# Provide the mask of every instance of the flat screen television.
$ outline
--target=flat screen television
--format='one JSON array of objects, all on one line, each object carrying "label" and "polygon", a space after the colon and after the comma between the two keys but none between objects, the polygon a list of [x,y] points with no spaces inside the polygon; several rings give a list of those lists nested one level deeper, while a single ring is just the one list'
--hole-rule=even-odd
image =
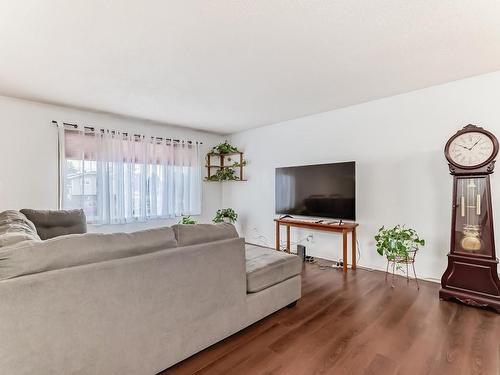
[{"label": "flat screen television", "polygon": [[275,202],[276,213],[281,215],[304,216],[348,220],[355,221],[355,162],[335,163],[276,168],[275,189]]}]

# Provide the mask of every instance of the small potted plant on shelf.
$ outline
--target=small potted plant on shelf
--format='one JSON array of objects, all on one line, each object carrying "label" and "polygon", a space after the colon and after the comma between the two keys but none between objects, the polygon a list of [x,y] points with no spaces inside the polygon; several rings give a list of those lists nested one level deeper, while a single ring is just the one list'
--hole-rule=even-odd
[{"label": "small potted plant on shelf", "polygon": [[407,282],[409,282],[409,277],[408,272],[410,263],[412,266],[417,285],[417,288],[419,288],[414,265],[416,254],[420,246],[425,246],[425,240],[420,238],[418,234],[414,229],[399,225],[397,225],[392,228],[386,228],[382,226],[375,237],[377,251],[381,256],[385,256],[387,260],[386,277],[386,281],[390,263],[392,266],[392,285],[394,288],[394,274],[396,269],[404,271],[403,265],[406,265],[406,272]]},{"label": "small potted plant on shelf", "polygon": [[216,171],[216,173],[208,178],[208,180],[213,181],[232,181],[239,180],[239,178],[236,174],[235,170],[229,167],[224,167],[220,169]]},{"label": "small potted plant on shelf", "polygon": [[196,221],[189,216],[182,216],[181,221],[180,219],[179,224],[184,224],[188,225],[197,224],[197,221]]},{"label": "small potted plant on shelf", "polygon": [[211,153],[214,154],[226,154],[239,152],[240,151],[236,147],[229,144],[227,140],[222,143],[212,148]]},{"label": "small potted plant on shelf", "polygon": [[224,209],[220,209],[217,211],[215,216],[213,220],[214,223],[220,223],[224,222],[233,224],[237,221],[238,215],[232,208],[228,208]]}]

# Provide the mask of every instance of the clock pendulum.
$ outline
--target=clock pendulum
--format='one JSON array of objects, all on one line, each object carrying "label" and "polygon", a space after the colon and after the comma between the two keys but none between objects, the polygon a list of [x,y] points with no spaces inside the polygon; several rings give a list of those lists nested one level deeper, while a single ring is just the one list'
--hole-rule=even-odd
[{"label": "clock pendulum", "polygon": [[462,193],[460,204],[461,210],[461,216],[465,218],[465,223],[463,226],[463,237],[461,241],[461,244],[464,250],[475,251],[480,250],[481,246],[480,235],[480,228],[478,224],[478,218],[481,212],[480,210],[481,195],[476,193],[479,183],[480,185],[479,179],[470,179],[466,186],[466,194],[463,193],[465,182],[463,179],[460,182]]},{"label": "clock pendulum", "polygon": [[451,232],[450,251],[448,255],[448,266],[442,277],[441,282],[442,287],[439,293],[440,298],[444,300],[457,300],[470,305],[488,307],[500,312],[500,282],[497,271],[498,260],[495,254],[490,182],[490,175],[494,172],[495,160],[499,150],[499,144],[497,138],[490,132],[474,125],[467,125],[448,140],[445,147],[445,154],[453,180],[452,225]]}]

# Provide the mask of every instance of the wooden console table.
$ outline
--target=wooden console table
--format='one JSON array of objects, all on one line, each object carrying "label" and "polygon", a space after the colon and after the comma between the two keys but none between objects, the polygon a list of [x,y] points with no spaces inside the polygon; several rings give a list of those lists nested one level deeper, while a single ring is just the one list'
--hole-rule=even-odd
[{"label": "wooden console table", "polygon": [[276,250],[280,250],[280,226],[286,226],[286,236],[287,240],[286,251],[290,253],[290,228],[292,227],[331,232],[342,233],[343,239],[343,273],[347,272],[347,234],[351,232],[352,264],[351,269],[356,270],[356,231],[357,223],[330,224],[322,223],[315,223],[314,221],[290,219],[289,217],[284,219],[275,219],[276,225]]}]

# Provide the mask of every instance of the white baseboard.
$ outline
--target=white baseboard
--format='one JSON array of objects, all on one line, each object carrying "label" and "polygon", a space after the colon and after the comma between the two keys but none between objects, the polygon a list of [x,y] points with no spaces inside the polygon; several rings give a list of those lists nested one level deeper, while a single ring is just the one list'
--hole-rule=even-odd
[{"label": "white baseboard", "polygon": [[[385,273],[386,271],[385,269],[377,268],[370,267],[357,264],[357,268],[372,272],[374,271],[378,272],[382,272]],[[441,279],[429,278],[425,278],[417,277],[418,280],[431,282],[439,284],[441,283]],[[330,262],[333,260],[316,257],[314,258],[316,259]],[[398,276],[404,277],[406,276],[399,274],[395,274]],[[349,268],[352,265],[348,263]]]}]

